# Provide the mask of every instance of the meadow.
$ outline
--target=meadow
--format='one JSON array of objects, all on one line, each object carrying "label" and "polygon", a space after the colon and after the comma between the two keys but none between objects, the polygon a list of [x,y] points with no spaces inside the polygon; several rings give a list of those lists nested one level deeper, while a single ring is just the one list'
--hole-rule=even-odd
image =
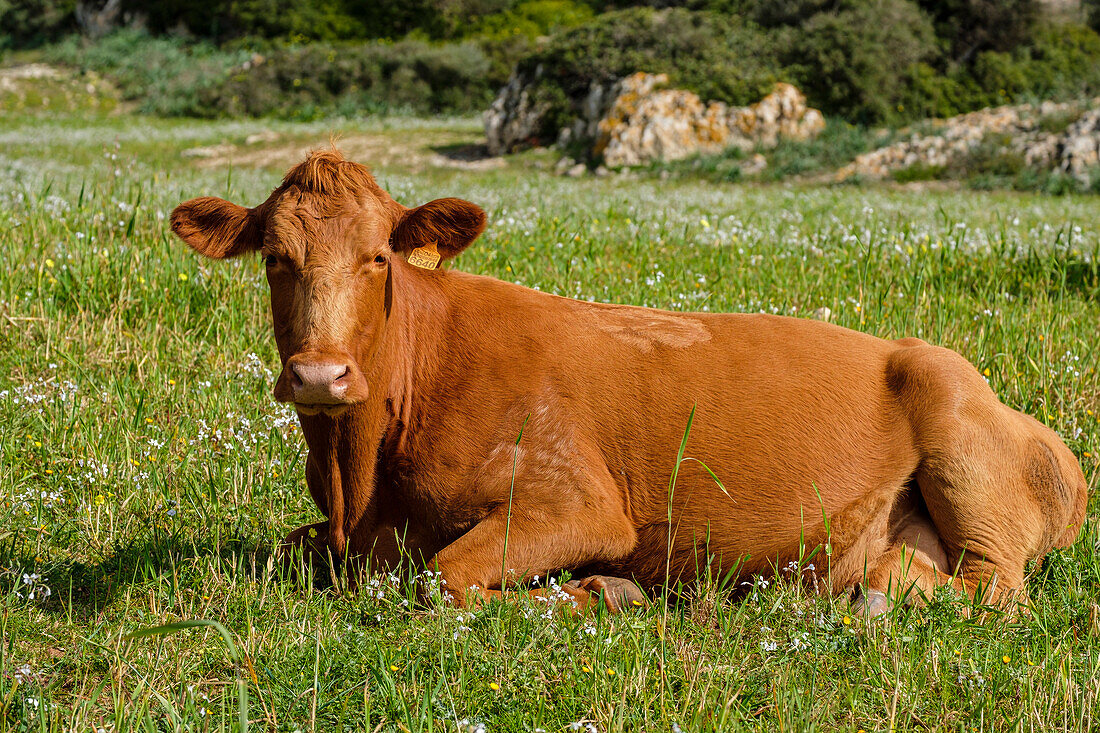
[{"label": "meadow", "polygon": [[[907,186],[867,187],[659,180],[655,177],[561,178],[547,170],[554,161],[537,152],[487,166],[454,159],[480,135],[474,119],[335,121],[305,123],[211,122],[60,114],[6,117],[0,128],[0,731],[327,730],[394,731],[1079,731],[1100,726],[1100,461],[1100,197],[1056,197]],[[887,338],[915,335],[957,350],[978,366],[1000,398],[1058,430],[1081,460],[1092,492],[1088,523],[1077,543],[1029,569],[1030,613],[1010,618],[942,593],[923,609],[901,609],[870,623],[850,612],[847,600],[816,596],[793,579],[805,572],[829,572],[823,552],[731,592],[715,579],[626,615],[573,618],[523,600],[468,611],[417,604],[415,574],[379,576],[352,595],[300,587],[277,573],[271,549],[289,530],[319,517],[303,486],[304,446],[294,414],[270,396],[277,362],[261,263],[254,257],[221,264],[201,260],[170,234],[166,216],[184,198],[217,194],[249,205],[260,202],[302,152],[325,144],[334,130],[348,156],[373,166],[383,186],[406,205],[454,194],[486,208],[490,229],[453,266],[571,297],[682,310],[765,312],[819,318]],[[139,630],[198,621],[144,637]]]}]

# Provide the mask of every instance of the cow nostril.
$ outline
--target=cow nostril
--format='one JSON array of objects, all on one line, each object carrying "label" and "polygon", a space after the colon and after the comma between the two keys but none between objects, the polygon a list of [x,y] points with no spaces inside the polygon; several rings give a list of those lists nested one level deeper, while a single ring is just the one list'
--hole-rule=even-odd
[{"label": "cow nostril", "polygon": [[350,368],[345,364],[342,371],[337,375],[333,381],[337,382],[344,378],[348,376],[350,372]]},{"label": "cow nostril", "polygon": [[303,381],[300,374],[299,374],[297,365],[292,365],[290,370],[291,372],[291,383],[293,387],[300,387],[303,385]]}]

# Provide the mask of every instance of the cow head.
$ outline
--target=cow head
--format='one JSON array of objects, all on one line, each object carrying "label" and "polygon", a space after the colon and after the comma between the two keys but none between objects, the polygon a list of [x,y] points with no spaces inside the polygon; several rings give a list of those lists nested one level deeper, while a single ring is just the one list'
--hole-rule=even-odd
[{"label": "cow head", "polygon": [[195,198],[178,206],[171,215],[172,230],[199,253],[217,260],[257,251],[264,260],[270,291],[273,326],[283,366],[274,391],[280,401],[293,402],[300,413],[338,415],[350,405],[365,399],[369,390],[366,378],[390,317],[395,268],[411,268],[404,257],[429,252],[428,263],[453,257],[467,247],[485,228],[485,213],[474,204],[455,198],[441,199],[410,209],[395,202],[377,183],[365,167],[343,159],[336,151],[317,152],[292,169],[264,203],[251,209],[214,197]]}]

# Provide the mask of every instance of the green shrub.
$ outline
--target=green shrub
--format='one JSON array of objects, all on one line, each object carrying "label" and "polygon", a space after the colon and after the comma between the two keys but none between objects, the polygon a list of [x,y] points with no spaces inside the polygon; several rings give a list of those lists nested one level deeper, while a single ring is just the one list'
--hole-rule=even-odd
[{"label": "green shrub", "polygon": [[888,143],[890,136],[876,133],[863,126],[850,124],[841,119],[832,118],[827,121],[824,131],[817,138],[806,140],[781,139],[777,146],[769,150],[763,149],[759,151],[767,157],[768,165],[763,174],[764,179],[780,180],[788,177],[837,169],[849,163],[859,155]]},{"label": "green shrub", "polygon": [[374,112],[386,109],[408,110],[421,113],[468,112],[483,109],[491,101],[492,91],[485,81],[490,62],[474,43],[434,45],[420,41],[404,41],[393,44],[376,42],[335,46],[320,44],[278,50],[247,69],[239,68],[219,83],[203,91],[202,111],[212,109],[223,115],[311,117],[336,109],[346,112]]},{"label": "green shrub", "polygon": [[582,20],[592,15],[590,6],[573,0],[328,0],[235,0],[229,3],[215,0],[128,0],[126,9],[143,14],[150,29],[157,33],[171,32],[182,26],[196,36],[222,41],[245,37],[301,42],[310,41],[333,42],[355,40],[400,40],[412,34],[417,38],[435,40],[466,39],[486,35],[495,40],[516,35],[538,36],[555,27]]},{"label": "green shrub", "polygon": [[500,40],[519,35],[525,36],[531,40],[559,29],[577,26],[591,19],[593,14],[590,7],[570,0],[525,0],[514,7],[503,12],[487,15],[479,19],[472,32],[468,36],[486,40]]},{"label": "green shrub", "polygon": [[188,44],[177,38],[157,38],[140,31],[121,30],[92,43],[77,37],[70,37],[47,51],[46,59],[86,70],[92,70],[108,76],[119,89],[124,99],[138,102],[139,112],[168,116],[215,116],[217,111],[203,108],[203,96],[221,80],[233,67],[246,61],[250,55],[245,51],[225,52],[208,43],[202,42]]},{"label": "green shrub", "polygon": [[928,117],[947,117],[989,106],[1050,99],[1079,99],[1100,94],[1100,35],[1083,26],[1070,24],[1042,24],[1034,30],[1031,43],[1010,52],[986,51],[978,54],[968,66],[955,65],[945,73],[925,63],[918,64],[908,70],[901,85],[899,103],[912,119]]},{"label": "green shrub", "polygon": [[1041,11],[1039,0],[918,0],[918,4],[933,20],[937,34],[947,47],[949,58],[965,64],[979,52],[989,50],[1005,52],[1030,43]]},{"label": "green shrub", "polygon": [[138,31],[119,31],[92,44],[73,38],[48,50],[49,59],[102,73],[114,80],[125,99],[135,100],[143,113],[171,116],[278,116],[305,120],[333,113],[357,114],[406,109],[422,113],[475,111],[485,108],[493,93],[486,81],[489,60],[473,43],[438,45],[415,41],[288,47],[275,46],[262,57],[242,48],[230,52],[203,42],[188,44],[173,38],[155,38]]},{"label": "green shrub", "polygon": [[790,74],[802,88],[811,103],[827,114],[839,116],[853,122],[872,123],[910,118],[904,107],[904,84],[917,64],[935,57],[938,47],[930,20],[912,3],[905,0],[863,0],[859,2],[845,2],[838,11],[817,13],[797,29],[787,29],[784,58]]},{"label": "green shrub", "polygon": [[75,30],[75,14],[76,0],[0,0],[0,49],[11,48],[22,48],[38,45],[45,41],[55,39],[62,34]]},{"label": "green shrub", "polygon": [[1051,99],[1093,96],[1100,93],[1100,35],[1085,26],[1070,24],[1046,24],[1037,28],[1033,44],[1014,50],[1008,60],[1001,59],[1001,64],[981,63],[982,58],[991,54],[982,54],[975,66],[974,77],[977,85],[988,91],[1008,90],[1011,98]]},{"label": "green shrub", "polygon": [[894,171],[891,176],[897,183],[906,183],[922,181],[938,180],[943,177],[945,170],[945,166],[939,165],[933,165],[925,163],[916,163],[905,168]]},{"label": "green shrub", "polygon": [[369,31],[362,18],[378,16],[356,13],[352,3],[341,0],[322,2],[315,0],[234,0],[230,2],[215,0],[128,0],[123,4],[127,11],[140,14],[150,29],[157,33],[174,32],[182,27],[195,36],[219,40],[243,36],[307,40],[337,40],[363,37]]},{"label": "green shrub", "polygon": [[634,8],[605,14],[583,25],[555,34],[544,49],[524,59],[519,66],[519,71],[531,71],[542,65],[545,78],[553,79],[570,98],[584,97],[593,81],[610,81],[634,72],[668,73],[673,85],[694,91],[707,100],[718,100],[733,104],[745,104],[756,101],[767,92],[778,78],[777,56],[771,36],[761,29],[738,19],[707,12],[693,12],[676,8],[658,11],[647,8]]},{"label": "green shrub", "polygon": [[771,33],[734,17],[675,8],[657,11],[646,7],[609,12],[577,27],[557,32],[542,49],[520,60],[516,70],[527,78],[540,80],[533,96],[551,109],[544,118],[544,137],[551,140],[577,113],[593,82],[607,83],[637,71],[669,74],[671,85],[696,92],[705,100],[720,100],[737,106],[757,101],[781,78]]},{"label": "green shrub", "polygon": [[591,8],[574,0],[525,0],[509,10],[482,17],[467,35],[471,40],[476,40],[490,61],[488,83],[494,88],[502,86],[512,73],[517,61],[533,51],[539,38],[555,32],[574,27],[590,20],[592,16]]}]

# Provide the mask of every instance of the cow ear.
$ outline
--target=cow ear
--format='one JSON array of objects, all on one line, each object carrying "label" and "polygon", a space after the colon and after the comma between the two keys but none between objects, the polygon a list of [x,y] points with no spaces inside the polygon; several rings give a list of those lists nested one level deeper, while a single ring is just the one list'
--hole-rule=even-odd
[{"label": "cow ear", "polygon": [[486,214],[481,208],[470,202],[456,198],[444,198],[435,200],[407,211],[397,224],[391,240],[394,251],[407,254],[420,247],[433,247],[443,259],[450,259],[462,252],[482,233],[486,225]]},{"label": "cow ear", "polygon": [[232,257],[261,248],[263,243],[262,230],[255,211],[216,197],[201,197],[184,202],[173,210],[170,220],[172,230],[197,252],[213,259]]}]

